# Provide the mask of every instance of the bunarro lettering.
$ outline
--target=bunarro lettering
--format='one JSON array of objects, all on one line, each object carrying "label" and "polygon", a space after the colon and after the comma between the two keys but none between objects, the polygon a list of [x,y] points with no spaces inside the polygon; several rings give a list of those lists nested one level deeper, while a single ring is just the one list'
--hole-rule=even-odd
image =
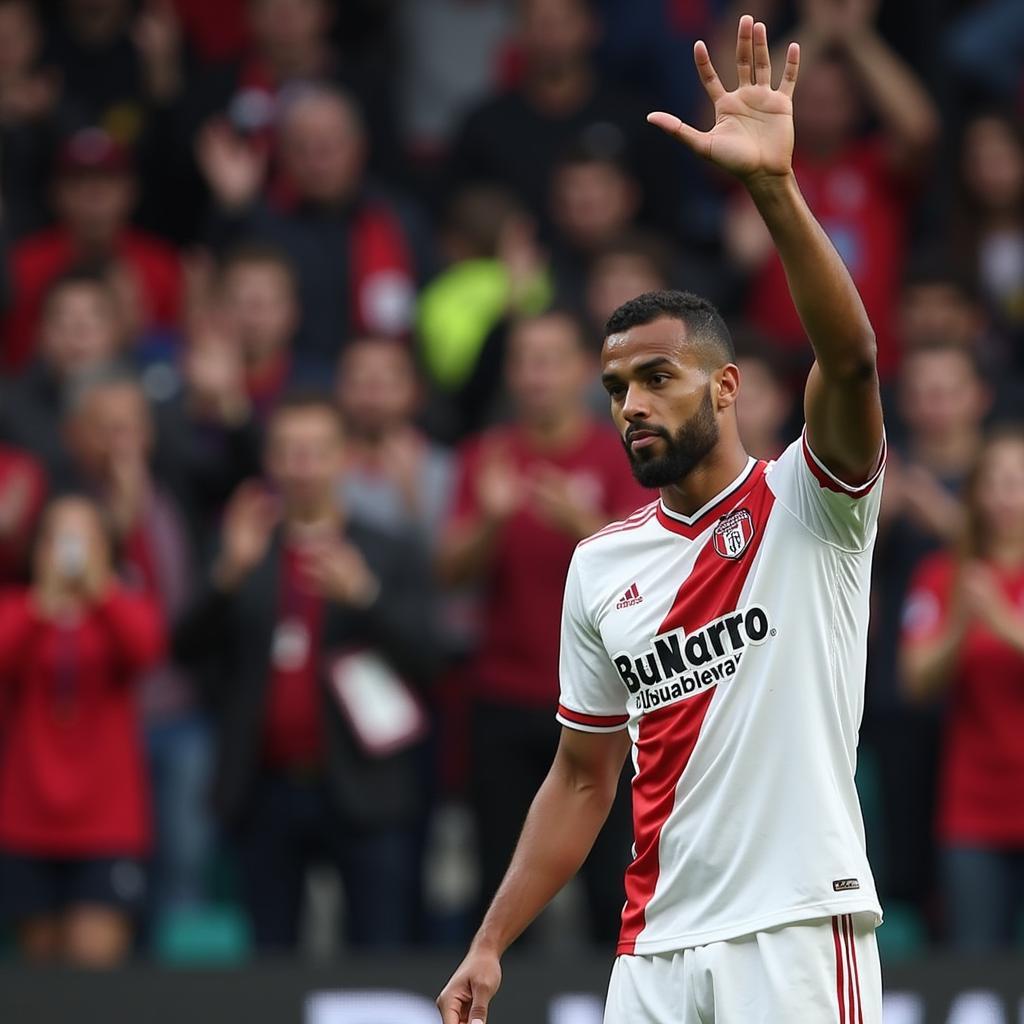
[{"label": "bunarro lettering", "polygon": [[635,698],[638,709],[645,711],[689,696],[734,675],[747,645],[761,645],[775,634],[765,609],[759,605],[751,605],[745,609],[727,613],[688,635],[680,628],[652,638],[650,647],[635,656],[624,652],[613,656],[613,662],[625,686]]}]

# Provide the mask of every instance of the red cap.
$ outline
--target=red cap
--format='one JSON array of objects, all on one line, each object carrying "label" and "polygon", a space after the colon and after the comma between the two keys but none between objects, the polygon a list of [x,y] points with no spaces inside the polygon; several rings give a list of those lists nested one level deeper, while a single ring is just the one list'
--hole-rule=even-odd
[{"label": "red cap", "polygon": [[99,128],[85,128],[66,138],[60,148],[57,164],[57,173],[63,175],[74,175],[92,173],[125,174],[134,170],[130,150]]}]

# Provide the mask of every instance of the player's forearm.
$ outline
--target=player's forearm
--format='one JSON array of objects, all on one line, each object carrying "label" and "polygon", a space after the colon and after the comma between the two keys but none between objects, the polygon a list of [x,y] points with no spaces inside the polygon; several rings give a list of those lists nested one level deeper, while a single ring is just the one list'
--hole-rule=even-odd
[{"label": "player's forearm", "polygon": [[473,942],[473,946],[501,955],[576,873],[586,858],[609,813],[615,794],[615,785],[580,780],[555,763],[535,797],[508,870]]},{"label": "player's forearm", "polygon": [[821,372],[833,380],[862,378],[874,373],[876,352],[874,334],[853,280],[831,242],[809,209],[799,189],[794,174],[784,175],[764,175],[748,182],[749,192],[771,235],[784,267],[793,301],[813,347]]},{"label": "player's forearm", "polygon": [[899,141],[915,150],[924,149],[934,141],[939,131],[939,116],[934,104],[919,79],[872,27],[866,26],[863,30],[853,33],[844,40],[845,50],[867,93],[871,105],[887,128]]}]

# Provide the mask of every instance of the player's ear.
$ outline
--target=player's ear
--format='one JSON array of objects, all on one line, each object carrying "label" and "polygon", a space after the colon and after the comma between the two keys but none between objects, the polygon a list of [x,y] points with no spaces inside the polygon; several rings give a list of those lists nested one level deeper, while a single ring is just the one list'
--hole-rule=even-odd
[{"label": "player's ear", "polygon": [[733,363],[727,363],[713,372],[711,380],[713,400],[717,411],[721,411],[735,404],[738,393],[740,378],[739,368]]}]

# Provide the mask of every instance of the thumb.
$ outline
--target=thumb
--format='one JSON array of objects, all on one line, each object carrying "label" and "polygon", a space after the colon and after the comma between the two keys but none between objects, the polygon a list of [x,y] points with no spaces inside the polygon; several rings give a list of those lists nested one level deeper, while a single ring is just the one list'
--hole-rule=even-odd
[{"label": "thumb", "polygon": [[660,111],[647,114],[647,121],[667,134],[682,142],[700,155],[706,155],[708,148],[707,133],[699,131],[683,121],[675,115]]},{"label": "thumb", "polygon": [[490,990],[481,985],[472,985],[472,1006],[469,1016],[469,1024],[486,1024],[489,999],[491,995]]}]

